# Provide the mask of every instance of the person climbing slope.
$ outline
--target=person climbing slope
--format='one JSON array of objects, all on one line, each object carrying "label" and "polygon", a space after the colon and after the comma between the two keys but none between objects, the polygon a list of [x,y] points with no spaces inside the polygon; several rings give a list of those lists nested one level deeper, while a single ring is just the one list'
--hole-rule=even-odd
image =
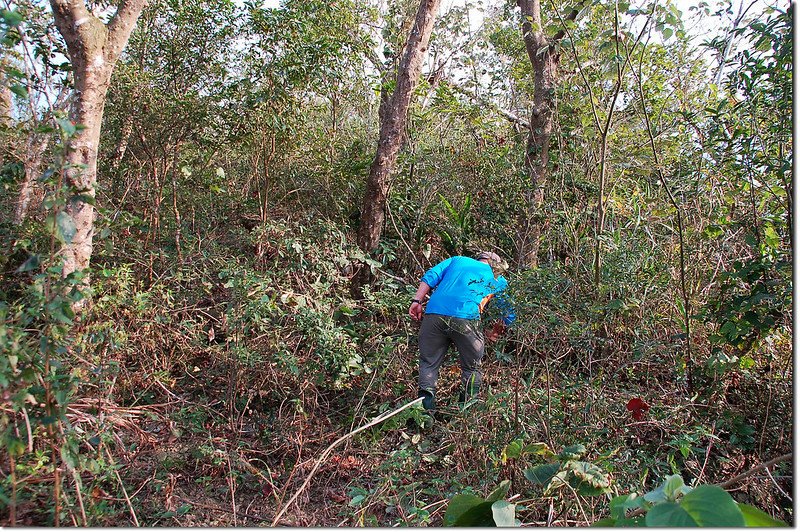
[{"label": "person climbing slope", "polygon": [[[485,339],[496,341],[516,318],[513,310],[503,294],[509,283],[501,274],[509,267],[495,252],[482,251],[475,258],[455,256],[442,261],[425,272],[409,309],[409,315],[416,321],[422,321],[419,334],[419,397],[423,398],[423,407],[432,414],[435,410],[436,385],[440,367],[451,343],[456,346],[461,370],[461,390],[459,399],[463,402],[476,396],[480,390],[481,378],[480,364],[485,352]],[[484,335],[481,324],[481,314],[492,297],[505,317]],[[422,305],[425,297],[431,292],[430,298],[424,310]]]}]

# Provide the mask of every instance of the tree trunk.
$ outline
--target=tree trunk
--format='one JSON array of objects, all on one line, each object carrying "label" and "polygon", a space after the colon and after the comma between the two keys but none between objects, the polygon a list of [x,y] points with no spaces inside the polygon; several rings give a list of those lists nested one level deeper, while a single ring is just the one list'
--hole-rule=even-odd
[{"label": "tree trunk", "polygon": [[17,202],[15,206],[14,217],[13,221],[15,225],[22,225],[26,218],[31,201],[34,197],[35,183],[36,178],[39,177],[43,157],[49,143],[49,137],[31,132],[30,131],[26,145],[26,156],[23,163],[24,169],[23,181],[20,186]]},{"label": "tree trunk", "polygon": [[[558,70],[560,58],[555,46],[564,36],[564,30],[559,31],[552,39],[548,39],[543,29],[540,0],[516,0],[522,15],[522,31],[524,44],[534,72],[534,93],[529,132],[526,149],[525,162],[530,182],[530,186],[526,193],[526,210],[519,224],[517,258],[519,266],[534,268],[538,266],[538,254],[543,220],[540,212],[544,201],[549,159],[549,144],[553,132],[555,103],[554,98],[558,80]],[[566,20],[574,20],[586,2],[584,0],[567,15]]]},{"label": "tree trunk", "polygon": [[8,77],[5,73],[5,70],[8,64],[8,60],[3,57],[0,61],[0,126],[10,127],[13,121],[12,108],[13,100]]},{"label": "tree trunk", "polygon": [[[365,254],[371,253],[377,246],[381,236],[389,187],[389,178],[395,166],[402,140],[413,90],[419,79],[423,62],[441,0],[421,0],[415,21],[404,50],[402,59],[398,67],[395,89],[388,99],[381,102],[380,121],[380,134],[375,158],[371,166],[361,211],[360,225],[358,232],[358,244]],[[354,280],[354,293],[371,279],[370,270],[366,265],[360,265]]]},{"label": "tree trunk", "polygon": [[538,266],[538,254],[542,220],[539,215],[544,199],[544,190],[549,159],[549,143],[553,131],[554,99],[559,61],[559,55],[549,41],[542,28],[540,0],[517,0],[523,17],[522,30],[525,47],[534,72],[534,94],[529,131],[526,148],[525,163],[529,178],[529,188],[526,193],[526,209],[518,234],[518,262],[520,266],[534,268]]},{"label": "tree trunk", "polygon": [[50,0],[57,27],[65,40],[73,69],[75,84],[75,92],[71,113],[72,121],[85,127],[73,135],[67,148],[65,177],[73,195],[67,200],[65,211],[73,220],[76,230],[73,240],[64,244],[61,251],[64,262],[62,272],[64,276],[88,268],[92,252],[94,211],[92,201],[94,197],[97,177],[97,157],[105,100],[114,66],[126,43],[147,0],[124,0],[107,26],[89,12],[82,0]]}]

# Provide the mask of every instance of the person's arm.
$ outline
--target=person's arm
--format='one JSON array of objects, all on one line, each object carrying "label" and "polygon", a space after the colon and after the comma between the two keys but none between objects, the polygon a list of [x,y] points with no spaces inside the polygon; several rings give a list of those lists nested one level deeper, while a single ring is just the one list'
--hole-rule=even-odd
[{"label": "person's arm", "polygon": [[423,311],[422,303],[427,294],[430,292],[431,288],[428,284],[423,281],[420,284],[409,309],[409,314],[414,320],[419,321],[422,319]]}]

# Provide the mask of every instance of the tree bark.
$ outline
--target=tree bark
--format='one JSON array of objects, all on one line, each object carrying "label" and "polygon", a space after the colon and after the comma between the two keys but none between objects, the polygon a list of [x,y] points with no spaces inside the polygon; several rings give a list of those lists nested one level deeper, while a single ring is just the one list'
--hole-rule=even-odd
[{"label": "tree bark", "polygon": [[0,58],[0,126],[10,127],[13,122],[12,108],[13,100],[8,77],[5,73],[6,66],[8,65],[8,60],[4,58]]},{"label": "tree bark", "polygon": [[[525,163],[529,179],[529,187],[526,192],[526,209],[520,222],[517,238],[517,261],[519,266],[534,268],[538,266],[538,255],[542,221],[539,215],[544,201],[549,159],[549,145],[553,130],[555,104],[554,99],[558,81],[558,72],[560,57],[554,45],[563,38],[564,32],[560,31],[552,39],[548,38],[543,29],[540,0],[516,0],[522,15],[522,33],[525,46],[534,74],[534,91],[529,132],[526,148]],[[574,20],[583,6],[582,2],[565,19]]]},{"label": "tree bark", "polygon": [[73,69],[75,92],[70,119],[84,127],[72,136],[67,148],[65,178],[73,193],[66,203],[65,211],[73,220],[76,230],[72,241],[64,244],[61,251],[64,276],[87,268],[91,257],[93,242],[94,209],[92,203],[95,193],[97,174],[97,157],[105,100],[111,77],[117,59],[126,45],[146,0],[123,0],[115,14],[107,25],[90,13],[82,0],[50,0],[58,30],[65,40]]},{"label": "tree bark", "polygon": [[[381,102],[380,119],[380,135],[375,157],[371,166],[363,201],[357,242],[365,254],[369,254],[377,247],[382,231],[389,188],[389,178],[395,166],[402,141],[412,94],[420,76],[423,62],[441,0],[421,0],[414,23],[405,47],[402,59],[398,67],[395,88],[389,97]],[[370,280],[370,271],[366,265],[361,265],[354,279],[354,292]]]},{"label": "tree bark", "polygon": [[30,132],[26,144],[26,155],[23,163],[24,171],[23,180],[20,186],[17,202],[15,206],[13,223],[18,226],[23,224],[27,216],[31,202],[34,197],[34,188],[35,180],[39,175],[41,168],[43,157],[49,143],[49,137]]}]

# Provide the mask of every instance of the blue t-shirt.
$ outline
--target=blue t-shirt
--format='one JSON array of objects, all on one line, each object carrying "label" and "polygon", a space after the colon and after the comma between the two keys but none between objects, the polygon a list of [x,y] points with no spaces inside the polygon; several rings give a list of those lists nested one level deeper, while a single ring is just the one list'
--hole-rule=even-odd
[{"label": "blue t-shirt", "polygon": [[483,262],[465,256],[456,256],[447,259],[432,267],[422,276],[421,281],[429,285],[433,290],[426,308],[426,313],[443,315],[467,319],[479,319],[483,308],[493,296],[497,297],[505,316],[504,321],[507,325],[514,321],[515,317],[514,313],[501,293],[509,286],[507,280],[502,276],[495,278],[491,266]]}]

